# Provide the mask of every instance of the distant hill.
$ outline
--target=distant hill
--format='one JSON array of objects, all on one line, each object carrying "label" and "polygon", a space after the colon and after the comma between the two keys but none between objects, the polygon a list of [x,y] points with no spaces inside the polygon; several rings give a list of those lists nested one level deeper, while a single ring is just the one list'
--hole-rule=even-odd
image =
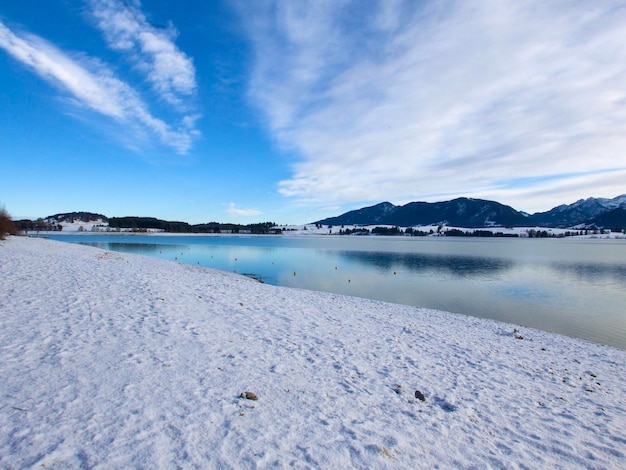
[{"label": "distant hill", "polygon": [[[582,224],[589,225],[594,223],[599,227],[594,219],[616,209],[621,208],[626,209],[626,194],[613,199],[599,198],[595,198],[581,199],[570,205],[561,205],[554,208],[549,211],[540,213],[534,213],[531,218],[537,226],[563,227],[569,227]],[[620,217],[618,212],[617,217]]]},{"label": "distant hill", "polygon": [[[626,194],[613,199],[593,198],[581,200],[569,205],[560,205],[546,212],[529,215],[497,202],[479,199],[459,198],[449,201],[432,203],[422,202],[412,202],[402,206],[396,206],[387,202],[347,212],[339,216],[323,219],[313,223],[325,225],[372,225],[377,224],[403,226],[445,225],[475,228],[495,226],[530,226],[553,227],[570,227],[578,225],[594,225],[599,228],[626,227]],[[602,216],[610,213],[606,219]]]},{"label": "distant hill", "polygon": [[87,212],[71,212],[67,213],[61,213],[50,216],[45,219],[50,221],[54,220],[57,223],[94,222],[101,221],[105,223],[108,222],[108,218],[104,215],[95,213]]}]

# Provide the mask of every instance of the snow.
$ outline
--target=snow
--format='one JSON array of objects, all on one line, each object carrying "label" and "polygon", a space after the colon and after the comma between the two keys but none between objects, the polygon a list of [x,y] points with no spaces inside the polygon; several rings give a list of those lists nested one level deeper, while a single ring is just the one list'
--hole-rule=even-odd
[{"label": "snow", "polygon": [[[476,230],[483,231],[490,231],[494,233],[502,233],[506,235],[516,235],[520,237],[528,237],[530,231],[541,232],[546,231],[549,235],[560,236],[569,236],[579,238],[622,239],[626,236],[621,232],[610,232],[606,230],[601,233],[594,233],[590,229],[587,235],[571,235],[572,232],[585,231],[583,227],[565,228],[554,228],[534,226],[509,228],[496,226],[490,227],[471,228],[451,226],[425,225],[427,226],[412,226],[413,229],[424,232],[432,232],[431,236],[443,236],[443,232],[450,230],[460,230],[466,232],[472,232]],[[283,230],[283,236],[320,235],[339,235],[340,231],[364,228],[370,231],[377,227],[390,228],[396,227],[392,225],[377,224],[369,225],[335,225],[331,226],[325,225],[306,224],[304,225],[285,225],[277,226]],[[399,227],[404,232],[408,227]]]},{"label": "snow", "polygon": [[[541,232],[545,231],[554,236],[574,236],[578,238],[601,238],[605,239],[614,238],[622,239],[626,236],[620,232],[609,232],[609,230],[594,234],[590,229],[587,235],[571,235],[572,232],[584,231],[584,225],[563,229],[534,226],[524,227],[507,227],[495,226],[476,228],[459,227],[453,226],[425,225],[427,226],[412,226],[413,229],[424,232],[432,232],[432,236],[443,236],[440,232],[454,229],[466,232],[472,232],[476,230],[528,237],[529,231]],[[173,235],[160,229],[148,229],[144,232],[136,232],[129,228],[122,229],[110,228],[107,223],[100,220],[88,222],[77,221],[73,222],[62,222],[63,231],[51,231],[29,232],[29,234],[47,235],[51,234],[58,235],[68,234],[73,235],[88,235],[94,233],[101,235],[111,233],[116,235],[141,233],[143,235],[148,234],[169,236]],[[339,235],[342,231],[363,228],[371,231],[377,227],[393,229],[394,225],[377,224],[365,225],[331,225],[306,224],[302,225],[279,225],[283,236],[322,235]],[[185,233],[181,235],[190,236],[195,235],[202,236],[222,234],[192,233]],[[404,232],[408,227],[402,226],[398,228]],[[241,235],[250,235],[246,233]]]},{"label": "snow", "polygon": [[89,232],[94,231],[101,227],[108,227],[108,222],[105,222],[101,219],[99,219],[94,221],[86,222],[79,220],[67,221],[63,221],[58,224],[62,226],[62,232]]},{"label": "snow", "polygon": [[[323,293],[265,285],[243,276],[150,258],[41,239],[14,237],[0,243],[0,468],[289,468],[626,468],[626,351],[526,328],[461,315]],[[254,393],[259,400],[242,398],[246,391]]]},{"label": "snow", "polygon": [[[74,235],[78,233],[84,234],[96,232],[101,234],[104,233],[126,233],[133,232],[133,230],[129,228],[120,229],[116,228],[111,228],[108,223],[100,219],[96,219],[98,220],[86,222],[79,220],[71,220],[73,221],[64,220],[57,224],[62,227],[62,231],[55,231],[51,232],[43,231],[38,232],[43,234],[50,233],[60,234],[61,233],[70,233]],[[160,233],[164,231],[161,229],[146,229],[146,233]],[[57,223],[52,218],[53,223]]]}]

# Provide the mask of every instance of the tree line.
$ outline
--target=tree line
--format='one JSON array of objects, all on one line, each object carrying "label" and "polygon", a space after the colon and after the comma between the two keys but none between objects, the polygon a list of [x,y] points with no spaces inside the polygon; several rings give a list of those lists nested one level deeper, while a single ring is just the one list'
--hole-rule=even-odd
[{"label": "tree line", "polygon": [[128,229],[135,231],[161,230],[166,232],[175,233],[243,233],[262,234],[281,233],[280,229],[276,228],[276,224],[272,222],[257,223],[244,225],[240,224],[224,223],[212,222],[192,225],[186,222],[174,221],[167,221],[150,217],[112,217],[108,219],[110,229]]}]

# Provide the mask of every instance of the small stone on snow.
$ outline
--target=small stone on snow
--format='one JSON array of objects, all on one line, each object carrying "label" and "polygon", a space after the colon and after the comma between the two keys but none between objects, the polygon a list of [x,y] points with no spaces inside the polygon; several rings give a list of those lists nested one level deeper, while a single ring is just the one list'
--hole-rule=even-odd
[{"label": "small stone on snow", "polygon": [[258,398],[255,393],[248,391],[241,393],[240,397],[246,399],[256,401],[258,400]]}]

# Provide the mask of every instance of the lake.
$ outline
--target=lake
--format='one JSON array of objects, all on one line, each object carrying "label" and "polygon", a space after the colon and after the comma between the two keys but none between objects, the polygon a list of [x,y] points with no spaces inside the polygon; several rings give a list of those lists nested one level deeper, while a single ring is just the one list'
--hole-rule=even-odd
[{"label": "lake", "polygon": [[252,276],[269,284],[330,292],[436,309],[499,320],[581,338],[626,349],[626,240],[578,239],[540,239],[423,237],[295,236],[228,236],[53,234],[50,239],[91,245],[110,250],[140,254]]}]

